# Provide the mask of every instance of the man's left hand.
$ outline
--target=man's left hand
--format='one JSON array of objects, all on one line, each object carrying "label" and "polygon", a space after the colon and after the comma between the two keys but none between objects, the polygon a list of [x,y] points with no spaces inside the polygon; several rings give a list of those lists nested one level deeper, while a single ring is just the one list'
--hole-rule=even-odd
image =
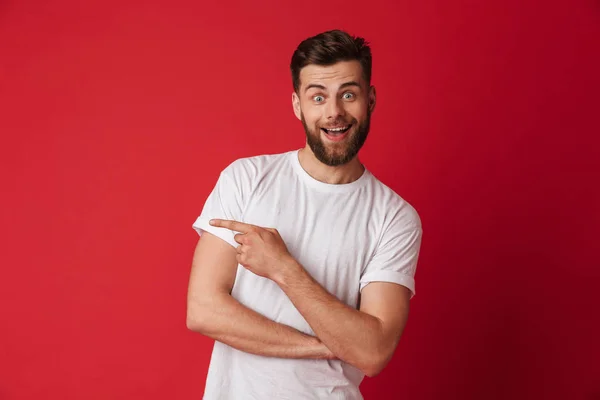
[{"label": "man's left hand", "polygon": [[274,280],[283,273],[283,269],[292,265],[295,261],[289,252],[283,240],[277,230],[272,228],[267,228],[231,220],[226,220],[214,219],[209,222],[213,226],[229,229],[233,231],[240,232],[234,236],[234,240],[240,245],[237,248],[237,259],[238,263],[257,275]]}]

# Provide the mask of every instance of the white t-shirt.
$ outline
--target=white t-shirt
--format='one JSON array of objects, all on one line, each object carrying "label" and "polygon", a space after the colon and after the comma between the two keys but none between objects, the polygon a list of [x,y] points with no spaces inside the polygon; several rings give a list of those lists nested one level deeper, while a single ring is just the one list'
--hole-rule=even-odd
[{"label": "white t-shirt", "polygon": [[[327,290],[349,306],[357,309],[360,290],[373,281],[392,282],[409,288],[415,294],[415,275],[422,234],[421,221],[415,209],[366,170],[360,178],[348,184],[327,184],[312,178],[302,167],[298,159],[298,149],[284,153],[239,159],[224,169],[193,227],[200,234],[207,231],[238,247],[232,236],[237,232],[210,226],[208,222],[211,218],[229,219],[278,230],[292,256]],[[360,370],[340,360],[284,359],[259,356],[243,352],[217,341],[214,346],[204,394],[204,400],[338,399],[351,400],[363,398],[358,387],[365,375]],[[309,325],[277,284],[268,279],[258,276],[238,265],[232,296],[244,305],[277,322],[288,325],[310,335],[315,335]]]}]

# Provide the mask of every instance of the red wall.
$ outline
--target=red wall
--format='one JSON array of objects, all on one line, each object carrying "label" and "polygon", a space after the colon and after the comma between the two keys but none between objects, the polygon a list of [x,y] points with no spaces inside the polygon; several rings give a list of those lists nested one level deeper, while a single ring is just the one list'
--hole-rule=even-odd
[{"label": "red wall", "polygon": [[372,42],[378,105],[362,159],[377,176],[413,204],[421,214],[425,235],[410,320],[395,357],[383,374],[362,384],[366,399],[591,399],[600,396],[598,297],[599,260],[600,8],[599,1],[408,1],[201,2],[10,2],[0,3],[0,101],[2,220],[0,295],[0,399],[201,399],[212,342],[185,329],[186,288],[196,234],[191,227],[221,169],[237,157],[291,150],[303,146],[303,130],[292,113],[289,59],[298,41],[323,30],[339,27],[364,36]]}]

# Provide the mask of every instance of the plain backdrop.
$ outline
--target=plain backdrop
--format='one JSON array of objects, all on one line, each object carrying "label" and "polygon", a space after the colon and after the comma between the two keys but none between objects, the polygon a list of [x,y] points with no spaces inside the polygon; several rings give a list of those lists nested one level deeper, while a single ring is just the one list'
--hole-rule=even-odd
[{"label": "plain backdrop", "polygon": [[382,374],[361,384],[366,399],[600,399],[599,293],[600,157],[600,3],[594,0],[548,1],[274,1],[0,1],[0,222],[0,399],[201,399],[213,341],[185,329],[186,293],[192,253],[198,237],[191,227],[221,170],[236,158],[291,150],[304,146],[304,131],[292,113],[289,61],[300,40],[335,27],[368,38],[374,51],[373,82],[379,92],[370,135],[360,157],[369,170],[418,209],[425,231],[409,321],[393,360]]}]

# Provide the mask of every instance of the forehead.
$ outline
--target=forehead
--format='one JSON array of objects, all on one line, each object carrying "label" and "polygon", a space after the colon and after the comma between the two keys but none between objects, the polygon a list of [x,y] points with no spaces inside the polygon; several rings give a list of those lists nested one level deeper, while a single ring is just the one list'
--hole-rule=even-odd
[{"label": "forehead", "polygon": [[363,74],[362,67],[359,61],[353,60],[351,61],[343,61],[330,65],[326,66],[310,64],[301,69],[300,74],[300,91],[312,84],[318,84],[324,86],[329,89],[333,89],[346,82],[353,81],[359,83],[362,87],[365,84]]}]

